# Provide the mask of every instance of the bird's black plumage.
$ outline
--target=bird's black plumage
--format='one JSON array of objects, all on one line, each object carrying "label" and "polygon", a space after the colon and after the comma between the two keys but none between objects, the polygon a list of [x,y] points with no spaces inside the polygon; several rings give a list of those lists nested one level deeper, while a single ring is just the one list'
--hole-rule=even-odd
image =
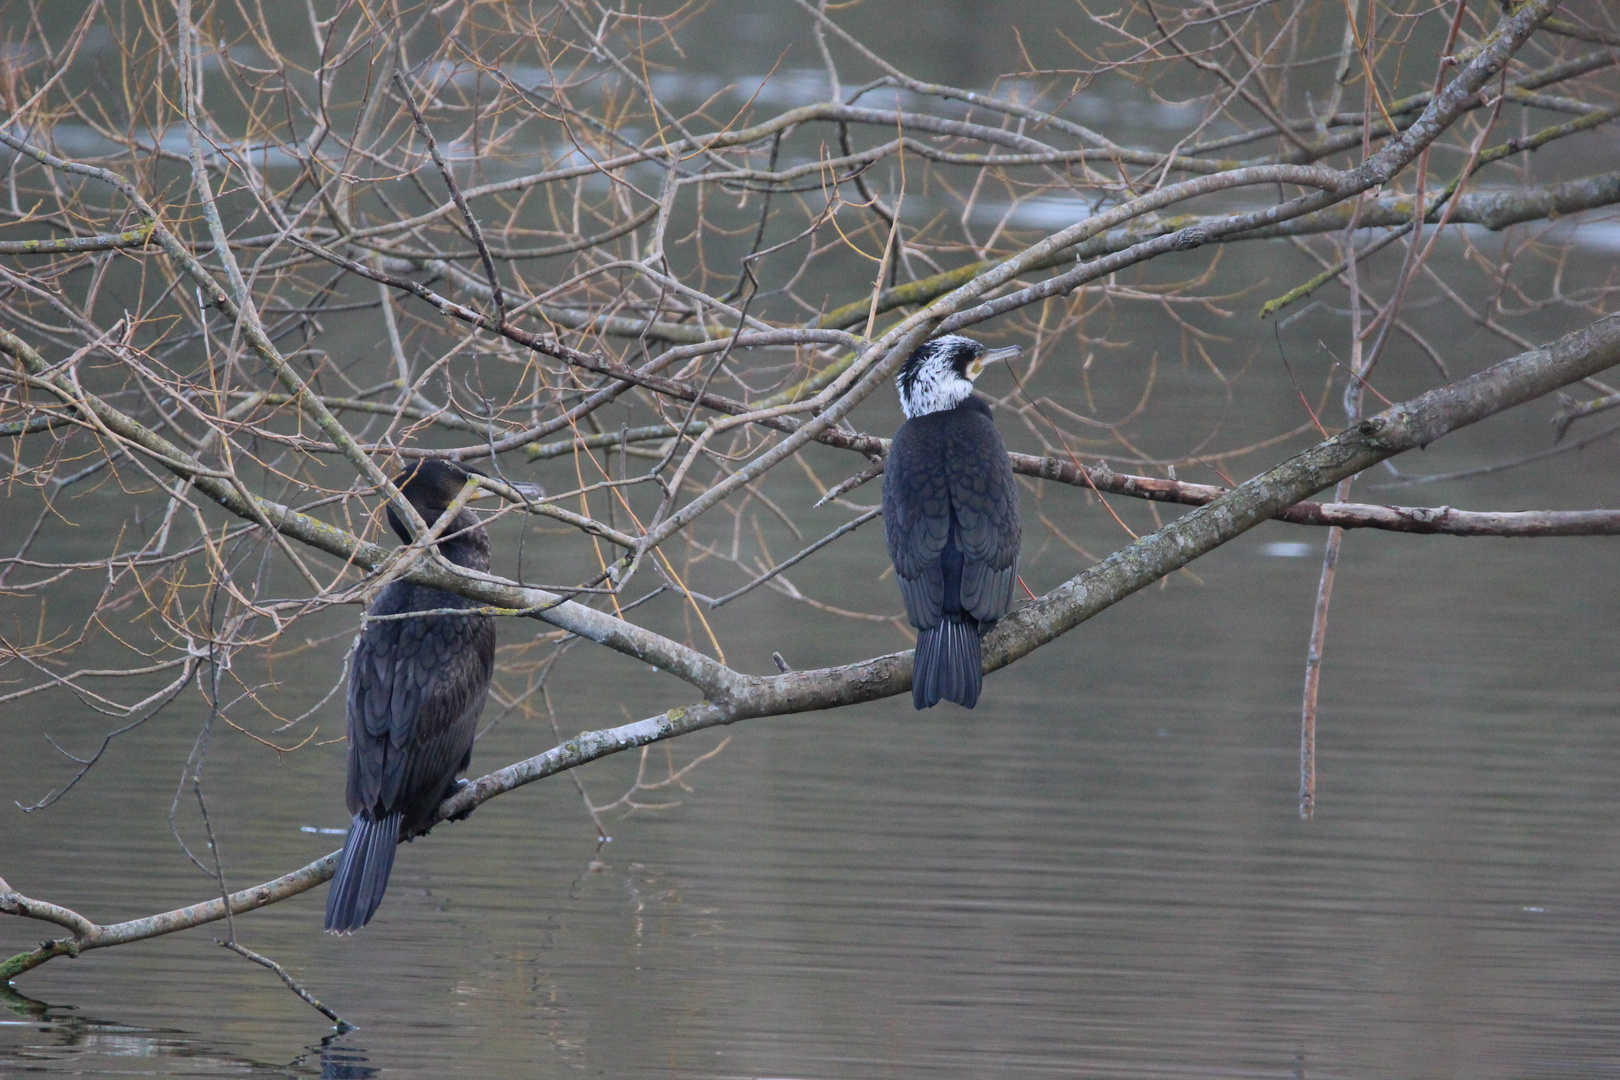
[{"label": "bird's black plumage", "polygon": [[[328,898],[325,929],[335,933],[349,933],[368,923],[382,900],[398,841],[419,835],[433,824],[438,806],[455,787],[456,776],[469,765],[477,721],[487,697],[496,641],[493,619],[486,615],[435,614],[368,622],[352,657],[347,696],[348,752],[347,805],[354,819]],[[394,482],[428,524],[434,523],[461,491],[472,469],[445,461],[421,459],[401,473]],[[370,617],[476,606],[473,600],[398,580],[383,587],[369,610]],[[444,531],[437,548],[452,563],[484,572],[491,566],[489,538],[474,515],[463,508]],[[409,532],[390,505],[388,521],[403,542],[410,542]]]},{"label": "bird's black plumage", "polygon": [[883,506],[886,539],[909,619],[919,632],[914,662],[913,703],[920,710],[947,699],[972,709],[982,687],[981,637],[1010,609],[1016,579],[1021,527],[1016,487],[1006,450],[985,402],[972,394],[972,383],[988,357],[983,345],[953,334],[924,344],[912,353],[896,380],[908,418],[893,439],[884,471]]}]

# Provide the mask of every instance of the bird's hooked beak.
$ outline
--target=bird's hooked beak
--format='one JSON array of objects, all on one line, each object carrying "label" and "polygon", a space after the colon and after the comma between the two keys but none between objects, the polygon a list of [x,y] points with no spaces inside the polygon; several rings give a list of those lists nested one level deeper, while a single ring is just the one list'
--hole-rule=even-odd
[{"label": "bird's hooked beak", "polygon": [[535,482],[516,482],[509,485],[515,493],[529,500],[538,500],[546,497],[546,488],[542,484]]},{"label": "bird's hooked beak", "polygon": [[539,500],[545,496],[546,490],[543,485],[537,483],[504,481],[499,478],[485,476],[480,474],[477,478],[478,488],[469,499],[501,498],[516,502],[526,502]]},{"label": "bird's hooked beak", "polygon": [[982,372],[986,365],[1001,361],[1009,361],[1021,355],[1022,350],[1020,346],[1014,345],[987,351],[970,365],[967,374],[969,380],[976,379]]}]

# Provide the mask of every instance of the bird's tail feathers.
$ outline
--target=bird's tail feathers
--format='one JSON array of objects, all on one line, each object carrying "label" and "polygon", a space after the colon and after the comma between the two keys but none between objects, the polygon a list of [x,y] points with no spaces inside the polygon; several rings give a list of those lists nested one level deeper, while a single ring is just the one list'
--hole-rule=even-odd
[{"label": "bird's tail feathers", "polygon": [[947,613],[936,626],[920,631],[914,656],[913,699],[915,709],[929,708],[941,700],[951,701],[970,709],[975,706],[982,688],[982,661],[981,642],[977,620]]},{"label": "bird's tail feathers", "polygon": [[377,820],[370,820],[360,815],[355,815],[328,897],[325,925],[326,932],[338,934],[350,933],[366,925],[379,907],[388,882],[399,835],[401,814],[396,812]]}]

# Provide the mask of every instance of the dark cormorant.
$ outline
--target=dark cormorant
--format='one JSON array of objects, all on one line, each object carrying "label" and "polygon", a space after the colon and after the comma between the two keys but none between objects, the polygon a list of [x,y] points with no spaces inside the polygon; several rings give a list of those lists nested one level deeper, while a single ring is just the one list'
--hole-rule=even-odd
[{"label": "dark cormorant", "polygon": [[976,704],[982,685],[981,638],[1011,607],[1021,534],[1017,492],[1007,452],[985,402],[973,394],[973,381],[988,363],[1018,355],[1018,347],[989,351],[978,341],[951,334],[923,343],[911,353],[895,380],[906,418],[892,441],[883,476],[883,513],[887,543],[910,622],[919,630],[914,660],[913,703],[920,710],[947,699],[971,709]]},{"label": "dark cormorant", "polygon": [[[487,698],[496,642],[494,620],[488,615],[437,614],[368,622],[352,657],[347,696],[348,746],[347,804],[354,818],[328,898],[324,929],[336,933],[350,933],[369,922],[384,896],[398,840],[417,837],[434,823],[438,805],[457,787],[456,776],[468,767],[478,719]],[[460,493],[473,469],[455,462],[419,458],[393,481],[427,524],[432,525]],[[482,572],[490,568],[490,539],[474,514],[463,508],[444,531],[436,547],[451,563]],[[467,598],[402,581],[386,584],[368,610],[371,616],[479,606]],[[386,511],[392,530],[408,545],[411,536],[391,504]]]}]

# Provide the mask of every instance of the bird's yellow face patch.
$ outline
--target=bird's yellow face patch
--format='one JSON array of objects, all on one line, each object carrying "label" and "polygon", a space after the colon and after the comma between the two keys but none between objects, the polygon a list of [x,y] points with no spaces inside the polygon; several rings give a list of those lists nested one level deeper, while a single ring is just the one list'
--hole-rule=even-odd
[{"label": "bird's yellow face patch", "polygon": [[970,380],[976,379],[981,374],[984,369],[984,364],[982,359],[976,359],[969,366],[966,373],[966,377]]}]

